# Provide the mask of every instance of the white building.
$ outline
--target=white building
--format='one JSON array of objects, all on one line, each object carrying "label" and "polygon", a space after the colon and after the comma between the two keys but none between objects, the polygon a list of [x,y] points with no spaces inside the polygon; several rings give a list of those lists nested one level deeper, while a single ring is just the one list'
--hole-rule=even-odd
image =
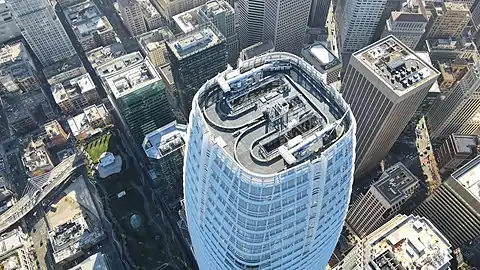
[{"label": "white building", "polygon": [[369,235],[353,248],[339,265],[335,266],[334,270],[354,270],[395,269],[423,269],[440,270],[449,269],[451,258],[451,245],[445,237],[428,219],[421,217],[412,215],[408,216],[402,215],[397,215],[378,229]]},{"label": "white building", "polygon": [[205,83],[194,97],[187,133],[187,143],[184,170],[184,186],[186,214],[193,250],[200,269],[324,269],[336,245],[343,225],[351,190],[355,152],[355,119],[348,106],[335,88],[325,85],[319,72],[313,67],[294,55],[283,53],[271,53],[241,63],[238,70],[227,70]]},{"label": "white building", "polygon": [[169,20],[174,16],[178,14],[194,8],[206,3],[208,1],[206,0],[153,0],[154,5],[167,20]]},{"label": "white building", "polygon": [[53,8],[47,0],[24,0],[20,1],[14,0],[6,0],[12,14],[19,27],[22,29],[22,34],[25,39],[43,66],[47,66],[76,54],[76,52],[66,32],[57,16]]},{"label": "white building", "polygon": [[301,55],[307,62],[311,64],[318,70],[325,75],[327,84],[330,84],[339,80],[340,73],[342,66],[341,62],[325,45],[320,42],[316,42],[309,45],[304,45],[302,49]]},{"label": "white building", "polygon": [[140,4],[141,4],[143,14],[146,24],[148,30],[154,30],[163,26],[163,22],[162,17],[158,11],[152,4],[149,0],[141,0]]},{"label": "white building", "polygon": [[387,2],[387,0],[348,0],[346,4],[341,20],[339,29],[340,41],[339,47],[342,54],[342,63],[348,63],[348,59],[344,59],[343,57],[352,53],[365,47],[370,44],[377,28],[381,17]]},{"label": "white building", "polygon": [[142,4],[141,0],[120,0],[117,2],[120,11],[122,20],[125,26],[133,37],[147,32],[147,26],[144,18]]},{"label": "white building", "polygon": [[0,0],[0,43],[2,43],[6,41],[20,36],[21,35],[21,31],[12,17],[11,13],[9,9],[6,4],[5,0]]},{"label": "white building", "polygon": [[422,0],[409,0],[402,9],[401,11],[397,11],[391,12],[391,16],[386,22],[382,37],[385,37],[389,35],[393,35],[411,49],[414,50],[424,34],[428,23],[428,20]]},{"label": "white building", "polygon": [[36,269],[34,263],[33,259],[31,255],[33,251],[32,243],[27,234],[23,233],[20,227],[19,227],[7,232],[0,235],[0,244],[1,248],[0,253],[0,268],[7,270],[12,270],[16,269],[27,270]]}]

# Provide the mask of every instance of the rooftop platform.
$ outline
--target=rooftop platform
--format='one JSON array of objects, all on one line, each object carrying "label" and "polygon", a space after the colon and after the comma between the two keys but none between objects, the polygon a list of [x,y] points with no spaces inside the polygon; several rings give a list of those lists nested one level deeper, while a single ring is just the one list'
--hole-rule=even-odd
[{"label": "rooftop platform", "polygon": [[186,126],[173,122],[146,135],[144,140],[142,146],[148,158],[155,159],[160,159],[164,156],[181,147],[185,145],[186,130]]},{"label": "rooftop platform", "polygon": [[106,78],[114,75],[130,67],[138,65],[142,63],[144,59],[140,52],[132,52],[134,53],[127,54],[116,58],[112,58],[112,60],[105,63],[97,67],[97,74],[101,77]]},{"label": "rooftop platform", "polygon": [[216,138],[217,144],[229,153],[245,169],[260,175],[272,175],[307,160],[315,159],[348,131],[352,122],[352,116],[333,87],[326,85],[317,70],[305,62],[286,54],[272,53],[243,63],[240,69],[227,71],[217,76],[200,90],[197,100],[206,122]]},{"label": "rooftop platform", "polygon": [[480,202],[480,156],[478,156],[472,160],[456,171],[452,174],[452,178],[456,179],[462,186],[469,191],[474,198]]},{"label": "rooftop platform", "polygon": [[121,56],[125,54],[126,53],[124,48],[122,44],[118,42],[119,43],[114,43],[110,45],[97,48],[87,52],[86,53],[87,58],[92,65],[92,66],[95,70],[97,67],[109,62],[116,58]]},{"label": "rooftop platform", "polygon": [[341,67],[341,63],[339,59],[329,50],[328,50],[324,44],[319,42],[309,45],[305,45],[302,51],[302,55],[305,59],[316,67],[322,69],[319,71],[327,71],[331,69]]},{"label": "rooftop platform", "polygon": [[93,1],[86,1],[63,9],[65,10],[63,11],[68,22],[71,26],[77,37],[80,40],[96,31],[102,32],[107,30],[111,30],[112,27],[105,16],[101,12],[98,8]]},{"label": "rooftop platform", "polygon": [[163,28],[156,29],[137,36],[136,39],[143,51],[147,52],[155,50],[161,46],[159,45],[163,43],[167,40],[173,37],[174,35],[170,30],[168,27],[161,27]]},{"label": "rooftop platform", "polygon": [[87,73],[72,79],[68,80],[61,83],[56,84],[51,87],[52,93],[56,102],[56,103],[60,103],[73,97],[77,95],[91,91],[95,91],[96,88],[89,74]]},{"label": "rooftop platform", "polygon": [[195,29],[199,24],[197,17],[198,13],[198,11],[200,7],[197,7],[178,14],[173,16],[172,18],[175,23],[181,32],[186,33],[187,33]]},{"label": "rooftop platform", "polygon": [[49,66],[44,68],[43,71],[44,74],[47,79],[54,77],[54,76],[64,72],[78,68],[83,68],[83,64],[80,58],[76,55],[74,55],[62,61],[58,62],[55,63]]},{"label": "rooftop platform", "polygon": [[225,37],[215,28],[207,25],[207,26],[197,28],[185,34],[180,35],[168,41],[167,45],[171,50],[174,54],[176,58],[180,60],[188,57],[194,54],[207,49],[221,43],[225,41]]},{"label": "rooftop platform", "polygon": [[409,197],[409,195],[407,195],[407,191],[419,185],[419,181],[417,177],[406,168],[403,164],[399,162],[385,170],[379,180],[375,182],[372,186],[385,198],[390,205],[394,205],[398,202]]},{"label": "rooftop platform", "polygon": [[393,36],[389,36],[358,51],[353,54],[361,63],[373,73],[397,96],[402,96],[417,88],[422,84],[429,81],[434,77],[438,76],[438,72],[429,64],[419,57],[396,38]]},{"label": "rooftop platform", "polygon": [[101,253],[95,253],[83,261],[79,264],[69,269],[70,270],[107,270],[109,269],[107,259],[105,254]]}]

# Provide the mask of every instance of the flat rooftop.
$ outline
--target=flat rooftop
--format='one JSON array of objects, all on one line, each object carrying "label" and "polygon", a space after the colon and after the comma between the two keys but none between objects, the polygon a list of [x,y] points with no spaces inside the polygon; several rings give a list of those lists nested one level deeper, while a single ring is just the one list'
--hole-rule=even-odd
[{"label": "flat rooftop", "polygon": [[170,30],[168,27],[163,27],[145,33],[140,35],[136,37],[137,41],[144,51],[151,51],[155,50],[160,47],[160,45],[164,43],[167,40],[173,37],[174,35]]},{"label": "flat rooftop", "polygon": [[434,68],[424,61],[396,38],[393,36],[388,36],[358,51],[353,54],[359,61],[373,73],[394,93],[399,97],[418,87],[422,84],[440,75]]},{"label": "flat rooftop", "polygon": [[144,60],[144,59],[141,53],[137,51],[126,55],[122,55],[107,62],[97,67],[97,74],[101,77],[109,77],[121,72],[125,69],[141,64]]},{"label": "flat rooftop", "polygon": [[447,38],[426,39],[427,49],[429,52],[434,51],[475,51],[476,47],[474,43],[472,42],[461,42],[461,40],[454,37],[451,37]]},{"label": "flat rooftop", "polygon": [[111,91],[116,99],[118,99],[135,91],[149,84],[151,84],[161,80],[155,69],[152,65],[148,60],[144,60],[140,65],[137,65],[130,68],[126,68],[112,76],[106,79],[106,82],[110,91]]},{"label": "flat rooftop", "polygon": [[318,42],[314,44],[310,45],[305,45],[302,51],[302,55],[305,59],[316,67],[320,67],[323,71],[327,71],[332,68],[341,66],[341,62],[331,51],[326,48],[324,44]]},{"label": "flat rooftop", "polygon": [[187,33],[194,30],[199,24],[197,17],[198,15],[198,11],[200,7],[197,7],[178,14],[173,16],[172,18],[175,23],[178,27],[183,33]]},{"label": "flat rooftop", "polygon": [[186,135],[186,126],[173,122],[147,134],[142,144],[142,146],[148,158],[159,159],[168,154],[185,145]]},{"label": "flat rooftop", "polygon": [[106,18],[101,12],[98,8],[93,1],[87,1],[75,5],[64,8],[64,14],[75,33],[78,39],[80,40],[96,31],[100,31],[101,32],[112,28],[110,24]]},{"label": "flat rooftop", "polygon": [[22,42],[17,42],[17,43],[6,45],[0,48],[0,66],[2,66],[10,64],[19,61],[24,61],[27,59],[23,59],[26,55],[27,54],[26,49]]},{"label": "flat rooftop", "polygon": [[248,47],[242,50],[241,54],[242,54],[247,58],[243,60],[245,60],[250,59],[256,56],[259,56],[268,52],[269,52],[273,51],[275,47],[274,46],[273,41],[269,40],[265,42],[259,42]]},{"label": "flat rooftop", "polygon": [[107,270],[109,269],[106,256],[105,254],[99,252],[92,255],[77,265],[69,269],[70,270]]},{"label": "flat rooftop", "polygon": [[407,198],[406,192],[414,186],[418,186],[420,180],[408,170],[403,164],[399,162],[390,167],[384,171],[379,180],[375,182],[372,186],[392,205],[401,200]]},{"label": "flat rooftop", "polygon": [[74,55],[62,61],[58,62],[55,63],[49,66],[44,68],[43,71],[44,74],[47,79],[54,77],[54,76],[64,72],[78,68],[82,68],[84,66],[83,65],[80,59],[77,55]]},{"label": "flat rooftop", "polygon": [[167,42],[167,46],[169,46],[171,50],[174,54],[176,58],[180,60],[219,44],[225,41],[225,37],[215,28],[211,28],[209,26],[197,28],[188,33],[180,35],[172,39]]},{"label": "flat rooftop", "polygon": [[371,262],[367,265],[366,269],[396,269],[400,270],[405,269],[447,269],[451,258],[451,246],[446,238],[433,225],[430,221],[423,217],[413,216],[398,215],[368,236],[365,240],[365,245],[369,252],[364,253],[371,258],[364,258]]},{"label": "flat rooftop", "polygon": [[[417,56],[420,57],[420,58],[431,66],[433,66],[430,56],[430,55],[428,52],[416,51]],[[429,93],[436,93],[440,94],[441,92],[438,82],[439,81],[435,81],[431,87],[429,91]]]},{"label": "flat rooftop", "polygon": [[96,87],[88,73],[76,77],[62,82],[54,85],[51,87],[52,93],[56,102],[59,103],[74,97],[81,94],[91,91],[95,91]]},{"label": "flat rooftop", "polygon": [[200,11],[202,15],[210,19],[214,19],[217,16],[222,13],[233,13],[234,11],[233,7],[226,1],[222,0],[211,0],[204,4],[204,5],[200,6]]},{"label": "flat rooftop", "polygon": [[87,52],[86,53],[87,58],[92,65],[94,69],[101,65],[105,64],[112,60],[125,54],[126,54],[125,50],[123,46],[120,42],[119,42],[106,46],[99,47]]},{"label": "flat rooftop", "polygon": [[48,138],[50,139],[51,138],[61,134],[64,134],[64,131],[62,127],[58,121],[56,120],[54,120],[49,122],[44,125],[44,128]]},{"label": "flat rooftop", "polygon": [[479,145],[479,140],[478,136],[472,135],[468,135],[452,134],[455,144],[457,148],[457,153],[461,153],[470,154],[475,152],[476,150],[477,145]]},{"label": "flat rooftop", "polygon": [[9,253],[23,246],[24,244],[24,236],[20,228],[1,234],[0,237],[0,256],[3,257]]},{"label": "flat rooftop", "polygon": [[[290,58],[275,60],[264,58],[257,58],[243,63],[240,69],[224,72],[213,79],[210,87],[199,94],[198,102],[206,122],[216,138],[217,144],[229,153],[244,168],[254,173],[262,175],[268,175],[280,172],[305,160],[317,158],[319,153],[343,136],[350,126],[350,115],[335,97],[336,91],[333,87],[326,86],[318,73],[305,62],[301,61],[297,64],[293,65]],[[267,59],[260,65],[252,63],[260,59]],[[303,71],[307,66],[311,68],[309,72]]]},{"label": "flat rooftop", "polygon": [[72,135],[76,137],[82,133],[88,133],[91,135],[98,133],[102,130],[96,126],[92,123],[101,119],[106,119],[109,115],[107,110],[104,104],[99,104],[101,105],[96,105],[90,106],[84,109],[84,112],[77,115],[73,117],[68,119],[67,122],[72,133]]},{"label": "flat rooftop", "polygon": [[452,174],[452,178],[456,179],[459,183],[463,186],[480,202],[480,156],[477,156]]}]

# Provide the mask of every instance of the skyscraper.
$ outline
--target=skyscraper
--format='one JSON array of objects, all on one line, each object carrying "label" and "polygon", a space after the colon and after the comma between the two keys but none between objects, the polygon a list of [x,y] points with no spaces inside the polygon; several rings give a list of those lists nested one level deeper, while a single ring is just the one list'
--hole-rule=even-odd
[{"label": "skyscraper", "polygon": [[353,54],[346,70],[342,84],[342,95],[350,105],[358,123],[357,140],[357,152],[355,174],[359,176],[368,171],[380,163],[390,149],[426,96],[430,88],[440,74],[436,70],[393,36],[389,36],[374,43]]},{"label": "skyscraper", "polygon": [[11,39],[21,36],[21,31],[12,17],[11,13],[5,2],[5,0],[0,0],[0,42],[4,42]]},{"label": "skyscraper", "polygon": [[194,8],[206,3],[208,1],[206,0],[153,0],[153,4],[160,12],[164,17],[165,19],[169,20],[174,16],[178,14]]},{"label": "skyscraper", "polygon": [[480,88],[480,75],[478,69],[479,62],[468,65],[468,70],[458,82],[454,84],[444,99],[440,99],[435,103],[427,114],[427,123],[431,138],[445,138],[454,133],[465,134],[475,134],[480,127],[480,118],[478,114],[480,111],[480,98],[479,94]]},{"label": "skyscraper", "polygon": [[358,0],[348,0],[344,9],[343,16],[341,19],[339,28],[340,36],[340,42],[339,47],[342,54],[342,62],[346,64],[348,63],[349,55],[356,51],[361,49],[370,44],[378,25],[386,5],[387,0],[364,0],[366,1]]},{"label": "skyscraper", "polygon": [[311,0],[270,0],[266,2],[265,7],[264,40],[272,40],[277,51],[287,52],[300,55],[305,36],[311,2]]},{"label": "skyscraper", "polygon": [[256,43],[263,41],[265,10],[265,0],[238,0],[238,14],[239,28],[238,26],[239,34],[240,48],[245,48],[250,46]]},{"label": "skyscraper", "polygon": [[428,34],[428,38],[436,38],[455,37],[459,37],[461,33],[470,20],[470,13],[469,9],[467,5],[462,3],[448,2],[444,2],[441,7],[435,7],[432,11],[432,19],[433,23],[427,30]]},{"label": "skyscraper", "polygon": [[213,77],[226,68],[227,64],[227,54],[225,38],[216,28],[207,25],[197,28],[192,31],[178,36],[172,39],[167,42],[167,50],[169,55],[173,76],[179,96],[180,109],[187,118],[191,109],[192,100],[195,94],[205,82]]},{"label": "skyscraper", "polygon": [[480,235],[480,199],[479,188],[480,180],[477,175],[480,169],[480,156],[478,156],[456,171],[421,204],[415,211],[416,214],[426,217],[443,233],[454,247],[458,247],[470,241],[474,238]]},{"label": "skyscraper", "polygon": [[324,269],[336,245],[343,225],[352,186],[356,123],[348,105],[334,87],[325,85],[320,73],[316,69],[299,58],[290,54],[280,52],[268,54],[242,62],[237,70],[227,70],[205,83],[194,97],[187,133],[187,142],[184,172],[184,190],[187,222],[194,252],[200,269]]},{"label": "skyscraper", "polygon": [[399,212],[401,206],[415,193],[419,186],[419,181],[403,164],[399,162],[385,170],[379,180],[374,183],[369,189],[366,194],[362,194],[358,198],[349,208],[346,219],[347,223],[360,238],[363,238],[377,229]]},{"label": "skyscraper", "polygon": [[148,31],[145,19],[144,18],[142,7],[142,3],[138,0],[119,0],[118,3],[119,9],[121,13],[123,22],[126,27],[131,35],[135,37],[136,36],[144,33]]},{"label": "skyscraper", "polygon": [[54,10],[47,0],[6,0],[14,18],[21,30],[23,36],[43,66],[47,66],[76,54],[75,50],[61,23],[56,15]]},{"label": "skyscraper", "polygon": [[480,138],[475,135],[469,135],[453,134],[444,141],[436,152],[436,159],[441,173],[451,173],[463,164],[472,159],[479,154],[480,146]]},{"label": "skyscraper", "polygon": [[309,27],[322,28],[324,28],[326,23],[327,18],[331,2],[331,0],[312,0],[308,24]]}]

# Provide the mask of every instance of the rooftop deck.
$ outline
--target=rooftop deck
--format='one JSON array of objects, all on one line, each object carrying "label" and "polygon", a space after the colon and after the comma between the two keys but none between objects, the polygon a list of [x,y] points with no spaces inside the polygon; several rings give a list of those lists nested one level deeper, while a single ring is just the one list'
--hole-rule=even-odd
[{"label": "rooftop deck", "polygon": [[[335,101],[335,89],[326,86],[317,74],[308,73],[303,68],[282,59],[266,61],[257,67],[242,68],[219,75],[216,85],[211,85],[206,91],[200,92],[198,101],[204,117],[215,137],[218,144],[222,147],[244,167],[255,173],[262,174],[274,174],[308,159],[314,159],[324,150],[341,137],[349,128],[351,118],[344,119],[349,113],[342,105]],[[254,58],[251,62],[259,60]],[[306,66],[306,62],[300,61]]]}]

